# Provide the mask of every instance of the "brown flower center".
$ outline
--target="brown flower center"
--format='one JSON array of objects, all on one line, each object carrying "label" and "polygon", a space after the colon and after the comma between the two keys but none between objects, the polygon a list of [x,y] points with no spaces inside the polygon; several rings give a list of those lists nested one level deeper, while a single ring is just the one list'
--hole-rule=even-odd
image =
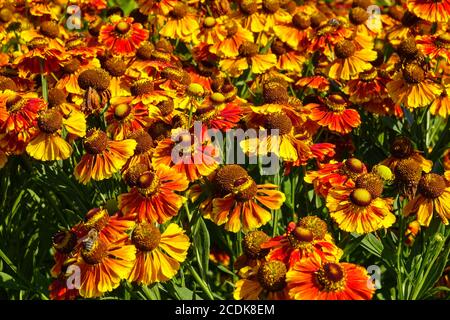
[{"label": "brown flower center", "polygon": [[94,89],[102,91],[108,89],[110,82],[110,77],[109,73],[104,70],[100,68],[90,69],[81,72],[78,78],[78,83],[81,88],[85,90],[89,89],[90,87]]},{"label": "brown flower center", "polygon": [[117,120],[123,120],[129,115],[131,111],[131,107],[127,104],[123,103],[116,106],[115,105],[114,112],[114,118]]},{"label": "brown flower center", "polygon": [[337,94],[334,94],[327,97],[326,100],[327,107],[332,111],[340,113],[341,112],[345,111],[347,106],[347,102],[345,100],[342,96]]},{"label": "brown flower center", "polygon": [[142,45],[137,49],[136,56],[141,59],[146,60],[151,60],[152,58],[152,54],[154,50],[154,46],[151,43],[147,42]]},{"label": "brown flower center", "polygon": [[293,126],[291,119],[285,114],[283,113],[274,113],[266,116],[264,126],[267,130],[271,130],[275,129],[279,130],[279,135],[284,135],[290,133]]},{"label": "brown flower center", "polygon": [[167,67],[161,72],[161,76],[166,79],[176,81],[182,84],[188,86],[191,82],[190,76],[187,72],[180,68],[174,67]]},{"label": "brown flower center", "polygon": [[321,290],[326,291],[340,291],[345,287],[346,277],[345,271],[339,264],[335,263],[325,263],[316,273],[316,279],[317,283],[321,286]]},{"label": "brown flower center", "polygon": [[425,197],[430,199],[434,199],[439,197],[444,191],[446,187],[446,183],[444,178],[438,174],[432,173],[427,173],[429,174],[424,174],[419,183],[418,188],[419,192]]},{"label": "brown flower center", "polygon": [[54,133],[60,129],[61,129],[62,125],[63,116],[61,114],[57,109],[50,109],[40,113],[37,122],[38,122],[38,126],[41,131],[45,133],[50,134]]},{"label": "brown flower center", "polygon": [[270,103],[287,104],[289,100],[289,96],[288,93],[287,88],[278,82],[276,81],[270,81],[263,84],[263,92],[264,102],[266,103]]},{"label": "brown flower center", "polygon": [[371,195],[373,199],[377,198],[381,196],[384,188],[384,184],[382,179],[376,174],[372,173],[367,173],[360,176],[356,179],[356,187],[359,188],[363,188],[367,190]]},{"label": "brown flower center", "polygon": [[14,81],[8,77],[0,76],[0,91],[8,90],[15,91],[17,90],[17,87]]},{"label": "brown flower center", "polygon": [[402,41],[399,45],[397,49],[397,54],[398,52],[399,56],[405,59],[409,59],[413,58],[417,55],[419,51],[416,45],[415,39],[411,37]]},{"label": "brown flower center", "polygon": [[233,37],[238,31],[238,27],[237,23],[231,20],[225,24],[225,29],[227,33],[227,37]]},{"label": "brown flower center", "polygon": [[102,153],[102,152],[107,148],[108,140],[106,133],[100,130],[96,129],[92,129],[87,132],[84,142],[84,147],[86,151],[90,154],[94,154],[93,155]]},{"label": "brown flower center", "polygon": [[405,137],[397,137],[391,145],[390,147],[390,151],[392,155],[396,158],[398,158],[402,159],[407,158],[412,155],[412,154],[414,150],[411,140]]},{"label": "brown flower center", "polygon": [[133,96],[141,96],[147,94],[148,94],[154,91],[154,85],[152,81],[148,79],[141,79],[133,82],[130,88],[130,90]]},{"label": "brown flower center", "polygon": [[36,49],[46,47],[48,44],[48,40],[42,37],[38,37],[31,40],[28,44],[28,45],[30,48],[31,49]]},{"label": "brown flower center", "polygon": [[308,229],[303,227],[297,226],[293,231],[288,234],[288,239],[292,248],[302,249],[308,247],[310,243],[314,240],[314,236],[312,231]]},{"label": "brown flower center", "polygon": [[152,171],[148,171],[142,174],[141,174],[137,180],[136,185],[141,193],[141,194],[146,195],[151,195],[155,193],[158,189],[160,184],[160,180],[156,173]]},{"label": "brown flower center", "polygon": [[80,61],[76,58],[74,58],[62,65],[62,71],[66,74],[72,74],[76,72],[80,67],[81,65]]},{"label": "brown flower center", "polygon": [[356,46],[350,41],[348,40],[344,40],[336,44],[335,49],[335,53],[337,58],[342,59],[346,59],[350,57],[354,54],[356,50]]},{"label": "brown flower center", "polygon": [[395,178],[399,186],[401,192],[405,194],[409,197],[414,195],[419,182],[421,178],[422,170],[420,164],[412,158],[408,158],[404,159],[401,159],[394,168]]},{"label": "brown flower center", "polygon": [[242,0],[239,5],[242,12],[243,12],[248,15],[250,15],[256,12],[257,12],[258,8],[257,4],[255,0]]},{"label": "brown flower center", "polygon": [[124,175],[124,180],[127,184],[128,186],[132,187],[136,186],[140,176],[149,170],[148,166],[144,164],[139,163],[137,164],[132,166],[127,169]]},{"label": "brown flower center", "polygon": [[133,230],[131,238],[133,243],[136,247],[138,249],[142,251],[151,251],[157,248],[160,242],[161,238],[161,233],[159,229],[155,225],[151,223],[144,222],[137,225],[135,229]]},{"label": "brown flower center", "polygon": [[310,17],[305,14],[299,13],[298,13],[294,15],[292,19],[292,22],[295,27],[300,30],[304,30],[310,27],[311,25],[311,21]]},{"label": "brown flower center", "polygon": [[188,9],[186,5],[182,3],[177,3],[173,8],[171,12],[170,13],[171,16],[176,19],[182,19],[187,13]]},{"label": "brown flower center", "polygon": [[226,194],[233,192],[234,182],[237,180],[248,175],[245,169],[238,165],[230,164],[232,165],[226,165],[219,169],[214,179],[215,184],[216,184],[220,191]]},{"label": "brown flower center", "polygon": [[5,7],[0,10],[0,20],[5,23],[10,21],[13,17],[13,11],[9,8],[7,7]]},{"label": "brown flower center", "polygon": [[324,239],[325,236],[327,232],[327,226],[326,222],[316,216],[307,216],[303,218],[298,222],[298,226],[306,229],[311,231],[314,237],[314,239]]},{"label": "brown flower center", "polygon": [[364,163],[358,159],[356,158],[349,158],[344,162],[344,166],[343,167],[344,173],[351,177],[355,177],[364,172]]},{"label": "brown flower center", "polygon": [[172,98],[168,98],[168,99],[158,103],[157,106],[160,111],[162,116],[166,116],[173,112],[174,108],[174,103]]},{"label": "brown flower center", "polygon": [[279,261],[270,261],[262,264],[259,269],[257,275],[258,280],[263,288],[269,291],[278,291],[283,289],[286,284],[285,280],[287,271],[287,269],[283,262]]},{"label": "brown flower center", "polygon": [[119,77],[125,74],[127,67],[126,63],[120,58],[116,57],[112,58],[110,58],[105,61],[104,66],[104,67],[109,74],[114,77]]},{"label": "brown flower center", "polygon": [[371,193],[366,189],[362,188],[357,188],[351,192],[350,197],[351,202],[360,207],[365,207],[367,206],[371,203],[372,199]]},{"label": "brown flower center", "polygon": [[83,225],[83,229],[86,230],[90,230],[94,229],[98,231],[99,232],[107,225],[108,225],[110,217],[107,211],[108,210],[103,210],[96,208],[91,210],[86,214],[86,216],[85,221]]},{"label": "brown flower center", "polygon": [[403,77],[406,82],[412,84],[416,84],[422,82],[425,78],[425,72],[419,65],[415,64],[409,64],[404,68],[403,73]]},{"label": "brown flower center", "polygon": [[234,181],[233,188],[233,194],[235,194],[236,198],[236,200],[244,202],[252,199],[256,196],[257,192],[257,186],[253,179],[249,176],[245,177],[242,177]]},{"label": "brown flower center", "polygon": [[222,93],[216,92],[210,96],[211,101],[218,104],[224,103],[226,99],[225,100],[225,96]]},{"label": "brown flower center", "polygon": [[270,239],[268,235],[265,232],[257,230],[258,231],[252,231],[245,235],[242,242],[242,246],[244,251],[247,256],[253,259],[259,259],[263,257],[268,253],[269,249],[261,249],[261,245],[266,242]]},{"label": "brown flower center", "polygon": [[211,28],[215,26],[216,25],[216,21],[214,17],[206,17],[203,22],[203,25],[207,28]]},{"label": "brown flower center", "polygon": [[263,9],[270,13],[274,13],[278,11],[280,8],[280,1],[278,0],[263,0],[262,5],[263,5]]},{"label": "brown flower center", "polygon": [[137,143],[135,150],[135,154],[137,155],[145,153],[153,147],[153,140],[151,136],[146,131],[142,130],[138,130],[129,135],[129,138],[134,139]]},{"label": "brown flower center", "polygon": [[355,7],[350,10],[349,17],[350,22],[356,25],[360,25],[365,23],[368,20],[369,16],[368,12],[364,9],[360,7]]},{"label": "brown flower center", "polygon": [[83,259],[86,263],[91,265],[95,265],[101,262],[102,262],[102,260],[108,256],[108,247],[107,243],[100,239],[98,239],[93,243],[92,247],[83,249],[81,254]]},{"label": "brown flower center", "polygon": [[45,21],[41,23],[40,28],[40,32],[44,35],[50,38],[57,38],[59,35],[59,27],[57,23],[53,21]]},{"label": "brown flower center", "polygon": [[247,41],[243,43],[242,43],[240,47],[239,48],[239,54],[245,57],[251,57],[257,54],[259,50],[258,45],[252,42]]}]

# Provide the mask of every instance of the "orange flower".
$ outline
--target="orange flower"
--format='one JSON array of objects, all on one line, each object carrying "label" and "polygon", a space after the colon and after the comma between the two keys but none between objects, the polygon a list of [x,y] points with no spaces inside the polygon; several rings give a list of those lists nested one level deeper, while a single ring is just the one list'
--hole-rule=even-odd
[{"label": "orange flower", "polygon": [[288,300],[285,277],[286,278],[287,267],[282,262],[274,260],[275,261],[269,261],[256,264],[254,267],[245,267],[245,278],[237,281],[235,285],[235,289],[233,295],[234,299],[239,300],[257,300],[261,299],[278,300]]},{"label": "orange flower", "polygon": [[389,95],[394,102],[398,104],[402,104],[408,108],[416,108],[425,107],[434,101],[435,98],[441,94],[443,90],[439,84],[428,78],[424,70],[419,65],[412,63],[407,65],[392,78],[394,79],[387,84],[387,88]]},{"label": "orange flower", "polygon": [[349,100],[353,103],[357,104],[367,102],[375,98],[380,97],[387,97],[386,83],[388,82],[388,78],[379,76],[377,69],[372,68],[368,70],[359,74],[359,78],[349,81],[344,89],[345,92],[350,96]]},{"label": "orange flower", "polygon": [[[326,201],[326,205],[329,210],[331,216],[338,225],[340,229],[349,232],[355,232],[360,234],[372,232],[382,228],[387,228],[393,225],[395,221],[395,217],[391,211],[393,201],[391,198],[383,199],[375,194],[383,183],[379,182],[361,187],[355,185],[351,181],[348,186],[337,187],[330,189]],[[375,192],[373,189],[377,189]]]},{"label": "orange flower", "polygon": [[242,44],[246,41],[253,42],[253,35],[251,31],[244,29],[241,25],[237,23],[233,20],[224,21],[220,17],[217,21],[221,22],[220,28],[217,34],[220,40],[210,47],[210,52],[215,54],[219,56],[223,56],[227,58],[233,57],[237,57],[239,54],[239,49]]},{"label": "orange flower", "polygon": [[316,122],[320,125],[326,127],[330,130],[335,131],[339,133],[346,134],[352,131],[352,129],[358,127],[361,122],[359,114],[355,109],[347,109],[348,104],[341,95],[334,94],[322,100],[322,104],[311,103],[306,106],[304,106],[310,110],[309,116],[311,120]]},{"label": "orange flower", "polygon": [[441,0],[437,1],[433,0],[408,0],[407,5],[408,9],[421,18],[427,21],[432,22],[448,22],[450,18],[450,0]]},{"label": "orange flower", "polygon": [[190,245],[189,239],[178,225],[172,223],[168,225],[164,232],[161,233],[160,230],[151,223],[144,222],[137,225],[133,231],[131,236],[131,240],[137,250],[136,260],[127,280],[141,284],[148,285],[157,282],[162,282],[167,281],[176,275],[180,267],[180,263],[186,259],[188,249]]},{"label": "orange flower", "polygon": [[322,261],[319,256],[314,259],[309,259],[296,264],[296,266],[285,275],[290,297],[296,300],[371,300],[375,289],[366,271],[363,267],[354,264]]},{"label": "orange flower", "polygon": [[168,38],[177,39],[181,39],[182,41],[189,42],[193,41],[195,35],[199,30],[199,26],[197,18],[195,15],[195,11],[192,8],[180,1],[175,4],[170,12],[168,17],[163,26],[159,32],[163,36]]},{"label": "orange flower", "polygon": [[309,42],[310,34],[312,30],[311,26],[311,20],[309,16],[303,13],[296,13],[292,18],[292,22],[288,24],[278,24],[273,27],[274,34],[282,41],[288,45],[292,48],[296,50],[302,49],[302,46],[306,46]]},{"label": "orange flower", "polygon": [[434,173],[430,173],[424,174],[420,180],[418,187],[418,192],[415,198],[410,201],[404,209],[404,213],[407,217],[412,213],[417,213],[417,220],[421,226],[429,226],[435,210],[444,224],[448,226],[448,220],[450,216],[450,171],[446,171],[445,176],[441,176]]},{"label": "orange flower", "polygon": [[203,176],[207,176],[213,172],[218,166],[218,149],[211,143],[211,139],[207,135],[207,131],[202,128],[200,136],[193,135],[184,129],[180,128],[172,130],[172,137],[161,140],[155,148],[152,161],[154,166],[157,167],[162,164],[173,168],[178,172],[183,174],[190,181],[194,181],[199,179]]},{"label": "orange flower", "polygon": [[218,171],[214,182],[223,195],[213,196],[210,218],[218,225],[225,224],[225,229],[232,232],[237,232],[242,229],[246,231],[257,228],[267,223],[271,218],[271,213],[259,205],[260,204],[270,209],[279,209],[285,200],[285,196],[282,192],[278,191],[276,185],[270,184],[257,185],[253,179],[247,174],[246,170],[237,165],[226,165]]},{"label": "orange flower", "polygon": [[305,176],[304,180],[308,183],[313,183],[315,192],[321,196],[326,197],[330,188],[334,187],[347,185],[347,184],[351,179],[355,180],[360,174],[367,173],[367,169],[364,163],[355,158],[350,158],[340,163],[332,162],[321,165],[318,171],[308,171]]},{"label": "orange flower", "polygon": [[358,49],[355,43],[347,40],[343,40],[335,45],[334,49],[335,59],[330,67],[329,74],[329,78],[335,79],[348,80],[356,78],[360,72],[366,71],[372,68],[370,62],[376,60],[377,56],[377,52],[370,49]]},{"label": "orange flower", "polygon": [[143,164],[139,164],[129,168],[126,172],[124,176],[127,183],[132,189],[127,193],[119,195],[118,200],[120,209],[125,215],[130,216],[137,215],[138,221],[143,221],[163,223],[175,216],[186,199],[174,192],[177,191],[183,191],[187,189],[189,183],[183,175],[164,165],[157,166],[155,170],[151,170]]},{"label": "orange flower", "polygon": [[148,108],[142,104],[142,102],[132,103],[133,97],[115,97],[110,99],[110,106],[105,113],[105,120],[107,124],[107,133],[111,135],[114,140],[121,140],[125,139],[133,132],[148,127],[151,121],[148,114]]},{"label": "orange flower", "polygon": [[275,237],[260,246],[264,249],[271,249],[266,258],[268,260],[280,260],[291,268],[299,261],[310,258],[314,253],[319,255],[322,259],[330,261],[337,261],[341,257],[343,252],[335,245],[331,235],[327,231],[327,226],[325,222],[316,216],[308,216],[303,218],[296,224],[293,222],[289,223],[285,235]]},{"label": "orange flower", "polygon": [[101,27],[100,32],[98,37],[98,41],[114,54],[119,55],[132,55],[143,41],[147,40],[149,33],[148,31],[144,29],[140,23],[133,23],[133,18],[129,17],[121,17],[116,15],[110,16],[110,23],[107,24]]},{"label": "orange flower", "polygon": [[432,59],[439,57],[446,59],[448,61],[450,61],[450,32],[446,32],[438,35],[427,35],[420,37],[416,40],[418,49],[426,56]]},{"label": "orange flower", "polygon": [[430,107],[430,113],[434,115],[438,115],[445,119],[450,115],[450,97],[449,99],[450,91],[450,77],[446,77],[442,79],[442,81],[444,88],[440,96],[436,98],[433,102]]},{"label": "orange flower", "polygon": [[118,172],[131,156],[132,156],[137,143],[133,140],[129,139],[120,141],[112,141],[108,139],[106,133],[97,129],[92,129],[88,131],[84,140],[84,147],[87,153],[83,155],[80,161],[76,166],[74,171],[74,175],[77,180],[86,185],[91,179],[96,180],[102,180],[110,178],[114,173]]},{"label": "orange flower", "polygon": [[129,275],[133,267],[136,256],[136,250],[134,246],[127,244],[128,236],[110,243],[98,237],[91,246],[84,248],[79,256],[75,265],[79,267],[81,275],[79,293],[82,297],[88,298],[99,297],[107,292],[111,291],[119,286],[122,279],[126,279]]}]

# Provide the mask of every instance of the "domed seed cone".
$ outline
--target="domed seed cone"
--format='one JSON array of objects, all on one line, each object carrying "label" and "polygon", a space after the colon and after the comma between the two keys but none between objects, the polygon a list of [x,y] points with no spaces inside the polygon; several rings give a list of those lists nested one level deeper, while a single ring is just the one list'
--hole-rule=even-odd
[{"label": "domed seed cone", "polygon": [[444,178],[438,174],[432,173],[427,173],[421,178],[418,186],[418,190],[425,198],[432,199],[438,198],[444,191],[447,186]]},{"label": "domed seed cone", "polygon": [[100,130],[96,129],[90,129],[86,134],[86,136],[84,140],[84,147],[86,151],[90,154],[99,154],[103,152],[106,148],[108,143],[108,139],[106,133]]},{"label": "domed seed cone", "polygon": [[363,8],[359,7],[355,7],[350,10],[349,17],[350,22],[356,25],[360,25],[365,23],[368,19],[369,17],[369,13]]},{"label": "domed seed cone", "polygon": [[225,97],[222,93],[218,92],[214,92],[210,97],[211,101],[218,104],[224,103],[226,99],[225,98]]},{"label": "domed seed cone", "polygon": [[198,83],[191,83],[187,88],[187,93],[191,95],[192,96],[198,97],[202,97],[203,96],[205,92],[203,88],[203,86]]},{"label": "domed seed cone", "polygon": [[239,54],[245,57],[251,57],[257,54],[258,54],[259,49],[257,44],[247,41],[243,43],[242,43],[240,47],[239,48]]},{"label": "domed seed cone", "polygon": [[350,158],[346,160],[345,160],[344,164],[343,169],[345,173],[346,174],[353,179],[356,179],[358,176],[364,172],[364,167],[365,167],[363,162],[356,158]]},{"label": "domed seed cone", "polygon": [[280,135],[284,135],[290,133],[293,126],[291,119],[286,115],[282,113],[273,113],[275,114],[270,114],[266,115],[264,124],[265,128],[269,130],[278,129]]},{"label": "domed seed cone", "polygon": [[49,90],[48,95],[48,104],[50,108],[53,108],[58,106],[64,103],[66,103],[66,95],[63,90],[56,88],[52,88],[54,89]]},{"label": "domed seed cone", "polygon": [[262,287],[268,291],[277,291],[281,290],[285,287],[286,283],[285,281],[286,277],[287,269],[284,263],[280,261],[274,260],[276,261],[272,261],[264,262],[260,267],[257,274],[257,277]]},{"label": "domed seed cone", "polygon": [[277,40],[274,41],[271,46],[271,49],[274,54],[278,56],[285,54],[287,51],[283,42],[277,39]]},{"label": "domed seed cone", "polygon": [[311,21],[310,17],[305,14],[301,13],[298,13],[293,16],[292,21],[293,24],[297,29],[304,30],[310,27],[311,25]]},{"label": "domed seed cone", "polygon": [[258,8],[257,4],[255,0],[242,0],[241,2],[240,0],[239,6],[242,12],[243,12],[248,15],[250,15],[256,12],[257,12]]},{"label": "domed seed cone", "polygon": [[157,141],[169,136],[170,136],[170,131],[172,128],[172,126],[168,124],[161,120],[155,122],[149,127],[148,132],[154,141]]},{"label": "domed seed cone", "polygon": [[40,32],[44,35],[50,38],[56,38],[58,37],[60,32],[59,27],[59,26],[56,22],[52,21],[45,21],[41,23],[40,28]]},{"label": "domed seed cone", "polygon": [[191,80],[189,75],[187,72],[180,68],[172,67],[166,67],[161,73],[161,77],[162,77],[169,80],[173,80],[177,81],[186,86],[190,84]]},{"label": "domed seed cone", "polygon": [[78,83],[81,88],[85,90],[91,88],[102,91],[108,89],[110,82],[110,75],[105,70],[98,68],[94,69],[89,69],[81,72],[78,78]]},{"label": "domed seed cone", "polygon": [[43,132],[49,134],[55,133],[57,131],[62,128],[62,123],[63,117],[61,113],[56,109],[50,109],[40,113],[37,120],[39,129]]},{"label": "domed seed cone", "polygon": [[153,146],[153,140],[149,133],[143,130],[137,130],[129,135],[128,138],[133,139],[137,142],[136,148],[135,149],[135,153],[136,155],[145,153],[146,152],[150,150]]},{"label": "domed seed cone", "polygon": [[175,5],[170,13],[169,13],[173,18],[178,19],[182,19],[187,14],[188,8],[185,4],[179,2]]},{"label": "domed seed cone", "polygon": [[251,177],[247,176],[248,177],[243,177],[238,179],[234,181],[233,190],[236,196],[236,200],[239,201],[245,202],[251,200],[256,196],[257,192],[258,189],[256,184]]},{"label": "domed seed cone", "polygon": [[122,103],[123,104],[116,105],[114,108],[114,118],[119,121],[126,119],[131,112],[131,108],[128,104]]},{"label": "domed seed cone", "polygon": [[356,188],[358,189],[353,190],[349,198],[352,203],[360,207],[366,207],[371,204],[372,198],[371,194],[368,190],[364,188]]},{"label": "domed seed cone", "polygon": [[248,175],[247,171],[239,165],[235,165],[226,165],[219,169],[214,179],[215,184],[219,187],[219,190],[225,194],[232,193],[235,181],[243,177],[247,177]]},{"label": "domed seed cone", "polygon": [[356,48],[352,41],[346,40],[344,40],[336,44],[335,49],[335,53],[336,57],[340,59],[344,59],[348,58],[352,56],[356,50]]},{"label": "domed seed cone", "polygon": [[137,185],[139,178],[139,177],[149,170],[148,166],[144,164],[139,163],[137,164],[132,166],[127,169],[123,177],[128,186],[133,187]]},{"label": "domed seed cone", "polygon": [[108,252],[108,247],[107,243],[99,238],[98,238],[90,249],[86,248],[82,250],[81,255],[83,259],[86,263],[91,265],[95,265],[99,263],[107,256]]},{"label": "domed seed cone", "polygon": [[136,54],[137,57],[143,60],[151,60],[152,58],[152,54],[155,49],[152,43],[148,42],[146,42],[143,44],[137,49]]},{"label": "domed seed cone", "polygon": [[319,12],[319,13],[312,14],[310,18],[312,28],[318,28],[321,24],[327,20],[326,16],[323,14]]},{"label": "domed seed cone", "polygon": [[0,20],[1,22],[6,23],[10,21],[13,17],[14,12],[8,7],[3,7],[0,11]]},{"label": "domed seed cone", "polygon": [[152,81],[149,79],[141,79],[133,82],[130,88],[130,92],[131,92],[133,96],[140,96],[151,93],[154,89],[154,85]]},{"label": "domed seed cone", "polygon": [[262,1],[263,9],[270,13],[274,13],[278,11],[280,8],[280,1],[278,0],[264,0]]},{"label": "domed seed cone", "polygon": [[414,38],[407,38],[400,43],[397,49],[397,52],[400,57],[406,59],[410,59],[414,57],[418,54],[419,51],[416,45]]},{"label": "domed seed cone", "polygon": [[342,290],[345,286],[345,280],[346,276],[345,271],[338,263],[327,262],[315,273],[315,278],[317,282],[324,290],[329,291],[338,291]]},{"label": "domed seed cone", "polygon": [[115,57],[107,59],[104,63],[103,66],[108,73],[112,76],[115,77],[119,77],[125,74],[127,67],[126,63],[120,58],[116,57]]},{"label": "domed seed cone", "polygon": [[66,74],[72,74],[76,72],[80,67],[81,65],[80,61],[76,58],[74,58],[70,60],[62,65],[61,70]]},{"label": "domed seed cone", "polygon": [[215,26],[216,25],[216,21],[214,17],[206,17],[203,22],[203,26],[207,28],[211,28]]},{"label": "domed seed cone", "polygon": [[355,0],[352,2],[352,6],[353,8],[358,7],[363,8],[365,10],[372,4],[372,0]]},{"label": "domed seed cone", "polygon": [[258,231],[252,231],[245,235],[242,241],[242,246],[245,253],[249,258],[254,259],[260,259],[267,255],[269,251],[268,249],[261,249],[261,245],[269,240],[270,238],[265,232],[257,230]]},{"label": "domed seed cone", "polygon": [[355,184],[357,188],[363,188],[369,191],[373,199],[377,198],[381,196],[384,188],[384,184],[382,179],[377,175],[373,173],[367,173],[358,177]]},{"label": "domed seed cone", "polygon": [[146,252],[151,251],[157,248],[160,242],[161,238],[161,233],[159,229],[155,225],[151,223],[144,222],[137,225],[135,229],[133,230],[131,238],[133,243],[136,247],[138,249]]},{"label": "domed seed cone", "polygon": [[407,158],[413,154],[414,150],[411,140],[406,137],[401,136],[396,138],[393,142],[390,147],[390,151],[392,155],[396,158],[404,159]]},{"label": "domed seed cone", "polygon": [[303,218],[298,222],[298,226],[306,229],[311,231],[314,237],[314,239],[324,239],[325,236],[327,232],[327,225],[325,221],[316,216],[307,216]]},{"label": "domed seed cone", "polygon": [[412,158],[406,158],[399,161],[394,169],[397,184],[400,193],[406,196],[411,199],[415,195],[419,182],[421,178],[422,170],[420,164]]},{"label": "domed seed cone", "polygon": [[277,82],[269,82],[264,84],[263,89],[263,96],[265,103],[272,103],[287,104],[289,100],[289,97],[287,89],[283,86]]},{"label": "domed seed cone", "polygon": [[9,90],[13,91],[17,91],[17,87],[14,81],[8,77],[0,76],[0,91]]},{"label": "domed seed cone", "polygon": [[161,102],[157,104],[157,108],[158,107],[160,111],[162,116],[166,116],[170,114],[174,109],[174,103],[172,98],[168,98],[168,99]]},{"label": "domed seed cone", "polygon": [[406,65],[403,71],[403,77],[406,82],[412,84],[417,84],[422,82],[425,78],[425,71],[418,65],[413,63],[411,64]]}]

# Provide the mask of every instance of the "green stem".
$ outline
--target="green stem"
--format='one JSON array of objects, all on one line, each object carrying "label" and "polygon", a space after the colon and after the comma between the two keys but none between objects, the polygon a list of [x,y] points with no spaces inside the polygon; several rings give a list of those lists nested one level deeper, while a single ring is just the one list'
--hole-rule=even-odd
[{"label": "green stem", "polygon": [[402,248],[403,242],[403,216],[401,208],[402,207],[400,198],[398,196],[397,201],[398,205],[397,212],[399,213],[398,217],[399,221],[399,227],[398,246],[396,256],[397,279],[397,292],[398,290],[397,297],[399,299],[403,299],[404,295],[402,285],[403,287],[402,267],[401,266]]},{"label": "green stem", "polygon": [[40,62],[40,71],[42,90],[42,94],[45,101],[48,102],[48,85],[46,77],[44,73],[44,60],[41,59]]},{"label": "green stem", "polygon": [[207,295],[210,300],[214,300],[214,297],[210,289],[200,277],[193,267],[190,265],[189,264],[188,268],[195,280],[200,286],[202,289]]}]

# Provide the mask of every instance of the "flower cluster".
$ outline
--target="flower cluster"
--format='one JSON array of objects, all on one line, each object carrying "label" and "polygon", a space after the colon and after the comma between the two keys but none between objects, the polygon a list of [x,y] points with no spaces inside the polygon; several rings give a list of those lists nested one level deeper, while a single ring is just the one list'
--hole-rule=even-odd
[{"label": "flower cluster", "polygon": [[[432,150],[417,150],[412,138],[397,134],[390,142],[390,155],[372,167],[356,157],[358,150],[352,141],[369,119],[411,123],[411,113],[446,120],[450,113],[450,1],[403,0],[380,8],[380,15],[370,11],[372,0],[306,1],[274,0],[203,1],[163,0],[137,0],[135,8],[126,12],[119,7],[110,7],[105,0],[77,1],[81,14],[80,29],[70,30],[66,24],[72,17],[64,11],[73,1],[1,1],[0,6],[0,41],[3,47],[0,57],[0,169],[13,157],[25,157],[47,164],[69,164],[75,184],[90,186],[105,180],[120,186],[120,191],[85,213],[85,219],[53,236],[52,299],[100,297],[118,287],[123,279],[141,285],[172,280],[189,254],[191,221],[203,219],[226,234],[245,234],[242,244],[245,253],[233,264],[241,278],[236,284],[235,299],[371,299],[375,291],[363,266],[340,261],[343,252],[333,241],[335,232],[365,234],[387,230],[396,224],[400,214],[411,223],[404,233],[408,245],[412,244],[421,227],[429,227],[435,211],[445,226],[450,218],[450,153],[442,157],[441,166],[425,158]],[[274,155],[282,167],[277,181],[260,174],[260,165],[221,163],[219,156],[233,151],[217,144],[216,136],[232,130],[253,130],[259,134],[242,139],[236,147],[248,158]],[[259,228],[279,226],[275,216],[288,201],[293,212],[299,208],[279,182],[291,179],[291,197],[301,198],[293,182],[298,177],[304,194],[310,186],[319,202],[323,201],[326,214],[320,218],[300,209],[298,222],[289,223],[283,235],[270,237]],[[81,279],[77,289],[66,286],[78,269]],[[395,203],[395,199],[408,202],[403,209]],[[202,123],[198,133],[195,123]]]}]

